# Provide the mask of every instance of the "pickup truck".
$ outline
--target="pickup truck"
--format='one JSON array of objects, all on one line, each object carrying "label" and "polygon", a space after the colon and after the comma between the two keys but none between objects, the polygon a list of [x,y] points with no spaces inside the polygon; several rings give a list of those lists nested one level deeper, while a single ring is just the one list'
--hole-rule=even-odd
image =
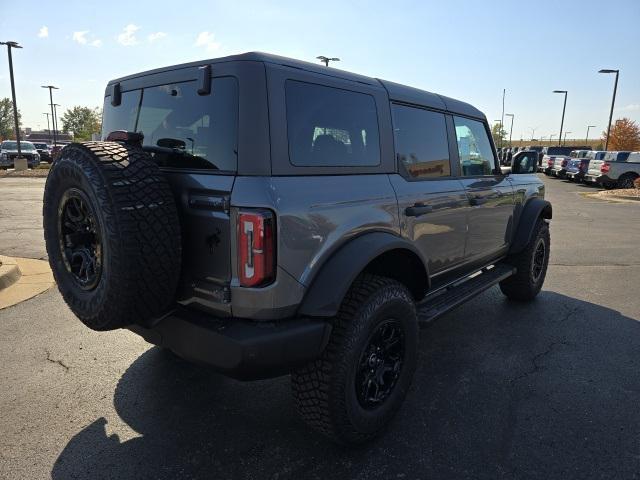
[{"label": "pickup truck", "polygon": [[592,160],[597,159],[602,160],[607,152],[603,151],[588,151],[584,157],[580,158],[571,158],[567,164],[566,171],[566,178],[571,181],[581,182],[587,172],[589,163]]},{"label": "pickup truck", "polygon": [[545,147],[542,151],[543,156],[540,165],[540,171],[542,171],[547,175],[551,175],[551,172],[554,167],[556,157],[569,157],[572,151],[581,150],[591,150],[589,146],[569,147],[556,146],[554,147]]},{"label": "pickup truck", "polygon": [[584,178],[585,182],[601,186],[606,189],[621,188],[632,188],[634,180],[640,176],[640,152],[607,152],[603,159],[596,160],[596,159],[590,161],[588,171]]},{"label": "pickup truck", "polygon": [[589,150],[572,150],[568,156],[563,155],[555,157],[553,165],[550,172],[552,176],[556,176],[559,178],[565,178],[567,170],[569,163],[572,159],[581,159],[585,157]]}]

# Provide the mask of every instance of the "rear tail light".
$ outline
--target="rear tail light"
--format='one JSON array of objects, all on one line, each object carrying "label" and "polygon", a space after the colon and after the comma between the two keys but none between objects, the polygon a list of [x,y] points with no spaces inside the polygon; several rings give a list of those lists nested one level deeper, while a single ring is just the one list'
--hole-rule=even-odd
[{"label": "rear tail light", "polygon": [[601,170],[600,168],[601,173],[608,173],[610,169],[610,164],[605,162],[601,166]]},{"label": "rear tail light", "polygon": [[582,172],[583,171],[584,171],[586,166],[585,163],[582,162],[578,164],[578,170]]},{"label": "rear tail light", "polygon": [[569,160],[566,159],[562,160],[561,165],[562,167],[566,167],[568,162],[568,161]]},{"label": "rear tail light", "polygon": [[273,213],[268,210],[244,210],[239,213],[237,219],[238,275],[241,287],[255,287],[267,285],[275,280],[275,219]]},{"label": "rear tail light", "polygon": [[553,167],[554,163],[554,158],[552,157],[548,159],[548,167]]}]

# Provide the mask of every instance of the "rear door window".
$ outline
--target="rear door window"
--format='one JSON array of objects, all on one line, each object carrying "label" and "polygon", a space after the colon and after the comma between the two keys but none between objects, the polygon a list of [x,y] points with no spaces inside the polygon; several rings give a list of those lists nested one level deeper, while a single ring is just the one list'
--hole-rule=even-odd
[{"label": "rear door window", "polygon": [[449,177],[451,173],[446,122],[444,114],[417,108],[399,105],[393,105],[392,110],[396,156],[400,170],[407,178],[418,179]]},{"label": "rear door window", "polygon": [[454,121],[460,161],[461,172],[463,176],[493,175],[495,169],[495,159],[484,123],[463,117],[454,116]]},{"label": "rear door window", "polygon": [[236,172],[237,166],[238,88],[236,79],[232,77],[212,79],[211,93],[207,95],[197,95],[198,84],[194,81],[163,85],[144,89],[136,132],[142,132],[144,136],[143,145],[153,152],[155,158],[161,166],[176,168],[209,169]]},{"label": "rear door window", "polygon": [[287,129],[290,163],[296,166],[331,167],[348,167],[375,166],[380,164],[380,148],[376,104],[372,95],[292,80],[288,80],[285,85],[286,97]]}]

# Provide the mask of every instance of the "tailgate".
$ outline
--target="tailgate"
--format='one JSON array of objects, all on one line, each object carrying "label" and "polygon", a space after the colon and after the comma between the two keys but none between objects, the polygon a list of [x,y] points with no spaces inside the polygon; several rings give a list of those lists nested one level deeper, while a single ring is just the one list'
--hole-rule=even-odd
[{"label": "tailgate", "polygon": [[604,160],[591,160],[589,163],[588,171],[588,175],[599,176],[601,175],[601,167],[604,162]]},{"label": "tailgate", "polygon": [[230,312],[231,250],[231,224],[229,206],[231,192],[236,176],[183,172],[165,172],[175,197],[179,212],[182,235],[182,274],[177,299],[181,304],[191,304],[215,311]]}]

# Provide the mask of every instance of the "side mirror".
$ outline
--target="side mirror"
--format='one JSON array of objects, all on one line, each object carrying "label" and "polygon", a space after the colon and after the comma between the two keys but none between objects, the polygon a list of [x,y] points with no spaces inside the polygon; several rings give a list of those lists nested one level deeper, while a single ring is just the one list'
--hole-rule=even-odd
[{"label": "side mirror", "polygon": [[537,167],[537,155],[533,155],[529,153],[522,152],[517,154],[512,157],[511,164],[511,174],[527,174],[536,173]]}]

